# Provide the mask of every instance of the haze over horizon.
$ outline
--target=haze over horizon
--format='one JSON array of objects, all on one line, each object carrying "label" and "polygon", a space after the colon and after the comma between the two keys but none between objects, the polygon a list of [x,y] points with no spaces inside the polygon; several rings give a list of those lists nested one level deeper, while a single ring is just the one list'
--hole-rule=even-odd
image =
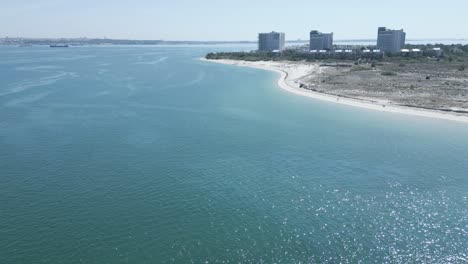
[{"label": "haze over horizon", "polygon": [[375,39],[377,32],[377,27],[382,26],[395,29],[405,29],[408,39],[461,39],[468,38],[468,33],[464,28],[464,11],[468,9],[468,2],[461,0],[453,0],[450,5],[442,5],[434,1],[417,1],[408,2],[401,0],[376,5],[374,1],[363,0],[350,6],[349,2],[339,0],[332,5],[324,3],[314,3],[304,0],[298,0],[286,4],[280,0],[250,2],[246,0],[230,1],[222,0],[215,2],[204,0],[198,1],[176,0],[172,2],[141,0],[136,3],[128,3],[122,0],[111,1],[107,0],[97,2],[86,0],[78,2],[72,1],[46,0],[41,1],[20,0],[13,2],[2,3],[0,13],[1,37],[64,38],[86,37],[91,38],[182,40],[187,41],[255,41],[258,32],[278,31],[285,32],[288,40],[308,39],[308,33],[312,28],[325,32],[334,32],[336,40],[353,39]]}]

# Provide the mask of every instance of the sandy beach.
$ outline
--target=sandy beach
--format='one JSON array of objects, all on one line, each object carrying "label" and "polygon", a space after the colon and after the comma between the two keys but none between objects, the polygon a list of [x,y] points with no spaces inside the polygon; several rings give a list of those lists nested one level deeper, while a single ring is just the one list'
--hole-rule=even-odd
[{"label": "sandy beach", "polygon": [[315,63],[260,61],[254,62],[234,60],[204,60],[217,63],[261,69],[273,71],[281,75],[278,81],[279,87],[289,92],[315,99],[336,103],[373,110],[382,111],[417,116],[433,118],[449,120],[468,123],[468,115],[454,113],[413,107],[407,107],[393,104],[391,101],[383,99],[373,99],[353,98],[333,95],[322,92],[318,92],[308,89],[301,88],[301,80],[307,77],[319,74],[323,69],[319,64]]}]

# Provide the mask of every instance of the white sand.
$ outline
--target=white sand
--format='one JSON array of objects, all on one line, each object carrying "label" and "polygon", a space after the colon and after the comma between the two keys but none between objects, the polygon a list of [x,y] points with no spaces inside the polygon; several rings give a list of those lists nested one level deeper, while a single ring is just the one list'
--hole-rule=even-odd
[{"label": "white sand", "polygon": [[305,76],[320,72],[320,67],[316,64],[297,63],[264,61],[254,62],[231,60],[208,60],[204,59],[202,60],[225,64],[270,70],[282,74],[278,82],[279,87],[289,92],[308,97],[325,101],[374,110],[418,116],[442,119],[468,123],[468,116],[460,115],[453,113],[448,113],[440,111],[415,108],[393,105],[388,105],[392,102],[371,99],[376,102],[369,102],[360,100],[329,95],[300,88],[298,80]]}]

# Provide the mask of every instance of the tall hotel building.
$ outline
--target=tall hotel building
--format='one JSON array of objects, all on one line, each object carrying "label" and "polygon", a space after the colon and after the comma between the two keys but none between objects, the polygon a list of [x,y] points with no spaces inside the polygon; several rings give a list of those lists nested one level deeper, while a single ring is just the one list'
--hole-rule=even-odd
[{"label": "tall hotel building", "polygon": [[258,50],[261,51],[281,51],[284,49],[285,45],[285,33],[275,32],[272,32],[268,33],[259,33],[258,38]]},{"label": "tall hotel building", "polygon": [[378,29],[377,48],[385,52],[393,53],[397,53],[401,51],[402,47],[403,49],[405,44],[406,33],[402,30],[404,29],[398,30],[392,30],[388,29],[385,27],[379,27]]},{"label": "tall hotel building", "polygon": [[332,50],[333,46],[333,33],[322,33],[316,30],[312,30],[310,33],[310,50]]}]

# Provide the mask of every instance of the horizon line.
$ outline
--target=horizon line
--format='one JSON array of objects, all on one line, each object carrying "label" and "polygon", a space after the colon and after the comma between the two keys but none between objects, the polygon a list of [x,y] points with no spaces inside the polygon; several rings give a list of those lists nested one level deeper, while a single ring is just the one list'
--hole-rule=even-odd
[{"label": "horizon line", "polygon": [[[0,37],[0,39],[14,39],[37,40],[114,40],[137,41],[143,41],[176,42],[216,42],[220,43],[225,42],[248,42],[248,43],[252,42],[254,43],[259,40],[176,40],[154,39],[143,39],[121,38],[93,37],[19,37],[17,36],[13,37],[7,36],[3,36],[5,37]],[[410,38],[405,41],[432,41],[460,40],[464,41],[468,39],[467,37],[461,37],[457,38]],[[335,39],[334,42],[357,41],[376,41],[378,38],[349,38],[345,39]],[[291,39],[285,41],[287,42],[305,42],[310,41],[307,39]]]}]

